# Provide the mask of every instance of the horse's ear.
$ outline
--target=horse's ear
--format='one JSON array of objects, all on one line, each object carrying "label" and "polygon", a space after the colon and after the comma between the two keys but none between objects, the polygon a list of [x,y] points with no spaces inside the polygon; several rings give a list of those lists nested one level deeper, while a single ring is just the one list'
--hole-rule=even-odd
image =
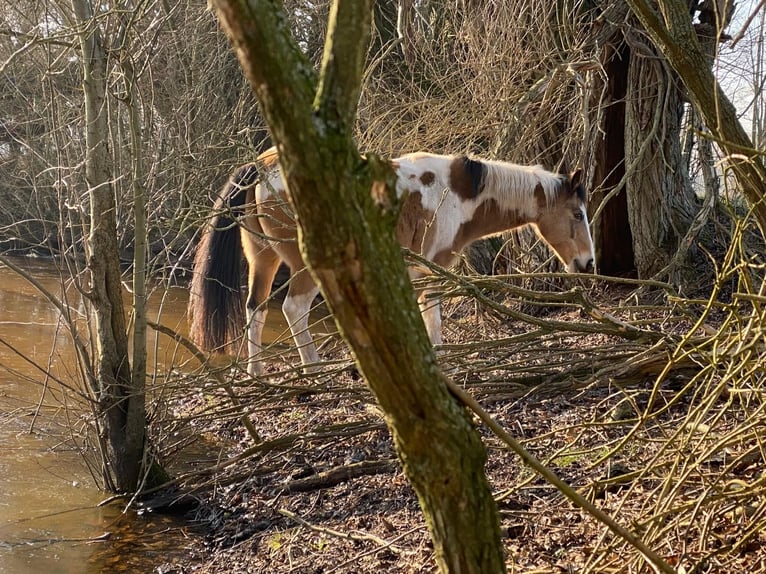
[{"label": "horse's ear", "polygon": [[570,182],[572,190],[576,190],[578,186],[583,185],[583,171],[581,168],[577,168],[570,176]]},{"label": "horse's ear", "polygon": [[587,194],[585,190],[583,172],[582,168],[577,168],[569,177],[570,193],[575,194],[583,203],[587,203]]}]

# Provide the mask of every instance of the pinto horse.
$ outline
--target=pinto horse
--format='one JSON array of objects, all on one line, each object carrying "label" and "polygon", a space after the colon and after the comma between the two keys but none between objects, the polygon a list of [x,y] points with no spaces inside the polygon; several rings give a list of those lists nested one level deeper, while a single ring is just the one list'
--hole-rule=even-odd
[{"label": "pinto horse", "polygon": [[[196,252],[190,298],[191,338],[204,350],[221,351],[242,336],[243,320],[247,319],[248,371],[251,375],[261,375],[262,335],[272,283],[281,262],[287,263],[292,275],[282,308],[306,371],[320,360],[308,327],[310,306],[319,291],[300,256],[294,219],[288,207],[276,151],[273,147],[259,156],[256,162],[239,167],[232,175],[216,202],[215,212]],[[552,173],[539,166],[523,166],[504,162],[417,152],[391,161],[397,175],[396,193],[403,201],[395,235],[402,246],[441,266],[450,266],[465,247],[477,240],[529,224],[553,250],[569,272],[594,272],[594,253],[586,209],[587,200],[580,169],[569,175]],[[432,344],[442,343],[440,302],[421,290],[417,299]],[[248,264],[248,292],[244,317],[240,287],[241,254],[243,250]],[[409,268],[411,280],[424,275],[424,269]]]}]

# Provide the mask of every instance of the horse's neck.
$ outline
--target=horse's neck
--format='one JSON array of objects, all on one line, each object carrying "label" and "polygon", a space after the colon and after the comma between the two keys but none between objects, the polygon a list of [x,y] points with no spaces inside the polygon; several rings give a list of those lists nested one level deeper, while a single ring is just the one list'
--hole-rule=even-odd
[{"label": "horse's neck", "polygon": [[458,252],[472,243],[479,239],[496,235],[521,227],[536,220],[536,214],[531,214],[526,210],[515,209],[506,202],[501,203],[495,198],[488,194],[485,198],[481,198],[470,219],[463,222],[455,240],[454,250]]}]

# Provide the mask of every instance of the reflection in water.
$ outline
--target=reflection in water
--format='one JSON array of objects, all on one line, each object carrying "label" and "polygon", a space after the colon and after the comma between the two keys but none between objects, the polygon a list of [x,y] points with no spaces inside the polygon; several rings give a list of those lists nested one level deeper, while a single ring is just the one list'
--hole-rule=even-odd
[{"label": "reflection in water", "polygon": [[[187,539],[178,522],[161,517],[142,518],[123,513],[119,504],[102,507],[96,506],[109,495],[97,489],[81,454],[73,445],[69,429],[85,430],[89,412],[86,394],[80,390],[79,366],[70,335],[58,312],[31,284],[0,264],[0,574],[86,574],[106,572],[151,572],[158,566],[184,554]],[[55,296],[65,300],[87,345],[87,325],[79,292],[50,262],[14,258]],[[188,291],[183,287],[157,289],[150,297],[148,318],[187,336],[186,306]],[[183,371],[197,367],[187,351],[165,336],[148,330],[148,372],[165,373],[171,368]],[[263,338],[267,341],[289,337],[281,312],[274,306]],[[126,293],[126,312],[131,306]]]},{"label": "reflection in water", "polygon": [[[25,280],[0,265],[0,574],[92,574],[104,572],[149,572],[183,554],[187,539],[178,522],[158,516],[138,517],[133,513],[124,514],[120,505],[96,506],[109,495],[94,487],[95,482],[69,435],[69,429],[85,430],[89,410],[85,394],[79,391],[78,361],[70,336],[56,309]],[[88,335],[82,300],[73,285],[60,274],[52,263],[23,259],[14,259],[56,296],[65,299],[83,339]],[[148,318],[187,336],[186,306],[188,293],[185,288],[157,289],[150,298]],[[148,330],[148,372],[164,373],[172,367],[183,371],[197,366],[186,350],[167,337]],[[290,338],[282,314],[276,305],[270,314],[263,341]],[[131,306],[126,294],[126,312]],[[65,392],[61,384],[71,389]]]},{"label": "reflection in water", "polygon": [[77,454],[51,450],[45,441],[23,432],[8,440],[4,429],[0,434],[4,444],[12,444],[14,472],[22,469],[30,475],[22,478],[16,474],[3,472],[0,481],[0,571],[4,574],[48,573],[73,574],[113,572],[146,572],[182,553],[184,539],[178,534],[179,523],[170,518],[154,517],[149,520],[136,517],[133,513],[123,514],[119,505],[96,506],[105,498],[106,494],[88,486],[92,481],[84,472],[82,460]]},{"label": "reflection in water", "polygon": [[[183,552],[183,538],[173,522],[155,516],[150,520],[123,514],[119,506],[96,507],[108,495],[96,489],[81,455],[66,440],[69,427],[83,428],[88,411],[86,402],[75,393],[64,393],[57,382],[44,374],[45,369],[69,386],[78,387],[77,362],[68,332],[60,322],[58,312],[28,283],[6,268],[0,268],[0,450],[0,574],[75,574],[106,572],[145,572]],[[150,302],[150,317],[181,333],[185,332],[186,289],[172,288],[155,292]],[[73,312],[82,313],[79,296],[73,287],[66,285],[52,265],[17,259],[52,293],[65,296]],[[150,330],[148,366],[182,365],[189,356],[163,335],[157,342]],[[112,533],[108,541],[92,541],[106,533]],[[156,536],[164,530],[173,530],[173,536]],[[79,327],[85,329],[85,321],[79,321]]]}]

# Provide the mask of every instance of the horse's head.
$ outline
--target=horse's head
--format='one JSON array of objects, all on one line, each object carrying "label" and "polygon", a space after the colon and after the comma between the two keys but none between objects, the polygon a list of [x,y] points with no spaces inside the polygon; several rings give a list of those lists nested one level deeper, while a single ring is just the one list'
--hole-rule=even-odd
[{"label": "horse's head", "polygon": [[544,240],[549,244],[566,267],[567,272],[595,272],[595,260],[593,244],[590,232],[587,214],[587,197],[582,181],[582,170],[578,169],[571,176],[562,175],[562,185],[558,194],[543,207],[536,223],[537,229]]}]

